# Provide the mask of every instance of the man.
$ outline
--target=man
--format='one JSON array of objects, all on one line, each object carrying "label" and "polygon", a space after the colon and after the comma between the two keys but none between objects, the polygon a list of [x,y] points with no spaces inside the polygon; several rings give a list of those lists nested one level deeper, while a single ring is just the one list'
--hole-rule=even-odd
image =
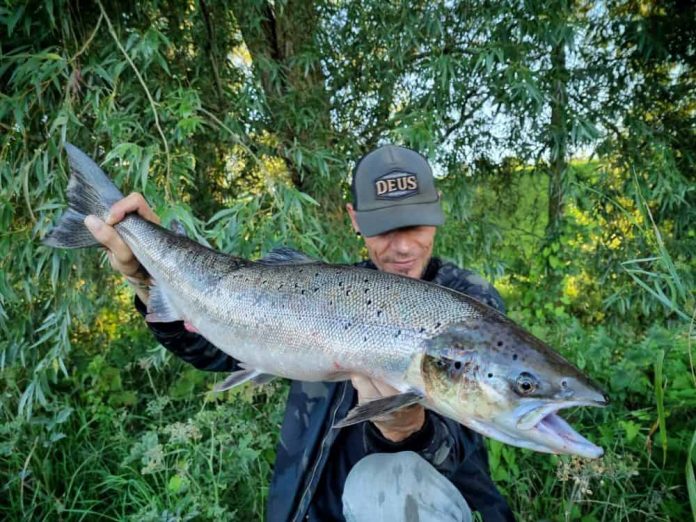
[{"label": "man", "polygon": [[[512,513],[490,479],[486,451],[480,436],[451,420],[415,405],[388,416],[338,430],[331,427],[356,404],[396,393],[392,387],[355,374],[350,382],[330,383],[292,382],[268,501],[268,520],[294,520],[471,520],[471,509],[479,511],[486,521],[513,520]],[[477,275],[431,257],[436,227],[445,222],[431,169],[424,157],[408,148],[386,145],[364,156],[354,168],[352,187],[353,204],[346,204],[355,231],[363,236],[370,259],[357,266],[423,279],[463,292],[503,312],[503,302],[494,288]],[[112,266],[125,275],[137,290],[136,307],[145,315],[148,296],[147,285],[137,260],[112,227],[129,212],[137,212],[144,218],[158,223],[158,219],[139,194],[131,194],[113,206],[106,224],[91,215],[84,221],[92,233],[107,249]],[[238,362],[178,322],[172,323],[148,323],[155,336],[167,349],[198,368],[211,371],[235,371]]]}]

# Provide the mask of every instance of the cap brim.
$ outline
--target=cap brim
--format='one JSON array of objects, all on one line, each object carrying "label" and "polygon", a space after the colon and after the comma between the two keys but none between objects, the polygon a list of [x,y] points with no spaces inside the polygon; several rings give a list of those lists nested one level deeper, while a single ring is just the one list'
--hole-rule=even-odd
[{"label": "cap brim", "polygon": [[439,201],[433,202],[395,205],[390,207],[364,211],[356,211],[356,219],[362,235],[368,237],[379,235],[396,229],[413,226],[441,226],[444,222],[444,214]]}]

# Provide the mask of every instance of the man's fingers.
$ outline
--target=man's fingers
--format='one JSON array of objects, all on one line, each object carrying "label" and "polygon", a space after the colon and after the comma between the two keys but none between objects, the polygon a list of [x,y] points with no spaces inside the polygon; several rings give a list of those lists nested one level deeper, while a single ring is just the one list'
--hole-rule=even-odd
[{"label": "man's fingers", "polygon": [[140,193],[132,193],[127,196],[113,205],[110,210],[110,213],[105,224],[113,225],[123,220],[126,214],[135,212],[145,219],[155,223],[160,223],[159,217],[154,213]]},{"label": "man's fingers", "polygon": [[398,390],[389,385],[359,374],[353,374],[351,377],[352,386],[357,390],[360,401],[367,401],[398,394]]},{"label": "man's fingers", "polygon": [[95,238],[112,253],[110,260],[115,269],[119,269],[119,266],[114,266],[114,262],[121,264],[127,264],[133,261],[133,255],[129,247],[123,241],[113,227],[107,225],[96,216],[90,215],[84,219],[85,225]]},{"label": "man's fingers", "polygon": [[370,390],[382,396],[389,396],[399,394],[398,390],[387,384],[360,374],[354,374],[350,377],[354,387],[366,390]]},{"label": "man's fingers", "polygon": [[382,396],[389,396],[396,395],[400,393],[397,389],[385,383],[378,381],[372,381],[372,383]]},{"label": "man's fingers", "polygon": [[89,215],[85,217],[84,223],[87,228],[97,241],[99,241],[102,245],[107,246],[110,236],[110,227],[105,226],[105,223],[94,215]]},{"label": "man's fingers", "polygon": [[351,376],[351,380],[353,387],[360,391],[377,393],[377,390],[374,385],[371,379],[362,375],[354,374]]}]

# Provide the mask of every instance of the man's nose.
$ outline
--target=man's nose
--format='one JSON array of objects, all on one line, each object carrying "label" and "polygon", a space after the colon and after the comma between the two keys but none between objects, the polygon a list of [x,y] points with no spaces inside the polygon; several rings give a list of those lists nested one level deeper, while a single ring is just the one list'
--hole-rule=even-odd
[{"label": "man's nose", "polygon": [[399,253],[408,253],[411,251],[413,242],[407,233],[398,230],[394,231],[392,240],[391,244],[393,249]]}]

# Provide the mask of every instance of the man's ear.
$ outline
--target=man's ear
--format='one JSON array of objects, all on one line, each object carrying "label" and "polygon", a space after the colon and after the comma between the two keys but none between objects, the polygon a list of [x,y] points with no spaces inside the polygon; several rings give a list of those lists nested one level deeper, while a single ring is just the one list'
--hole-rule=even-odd
[{"label": "man's ear", "polygon": [[360,234],[360,230],[356,219],[356,212],[353,207],[352,203],[347,203],[346,205],[346,209],[350,217],[352,224],[353,227],[356,233]]}]

